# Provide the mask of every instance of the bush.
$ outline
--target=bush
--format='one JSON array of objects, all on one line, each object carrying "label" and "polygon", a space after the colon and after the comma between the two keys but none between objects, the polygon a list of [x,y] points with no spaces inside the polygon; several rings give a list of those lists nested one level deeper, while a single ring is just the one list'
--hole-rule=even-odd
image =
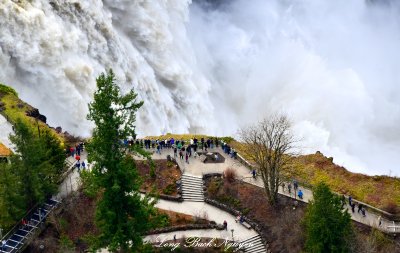
[{"label": "bush", "polygon": [[67,235],[63,234],[60,238],[59,240],[60,246],[62,250],[62,252],[73,252],[75,250],[75,246],[73,242]]},{"label": "bush", "polygon": [[231,183],[235,181],[237,176],[236,172],[235,170],[231,168],[227,168],[224,172],[224,179]]},{"label": "bush", "polygon": [[176,189],[174,184],[169,184],[164,190],[163,188],[163,193],[167,195],[170,195],[175,192]]},{"label": "bush", "polygon": [[220,185],[220,181],[213,181],[215,180],[211,181],[211,182],[208,188],[208,192],[210,195],[214,195],[217,194],[221,184]]}]

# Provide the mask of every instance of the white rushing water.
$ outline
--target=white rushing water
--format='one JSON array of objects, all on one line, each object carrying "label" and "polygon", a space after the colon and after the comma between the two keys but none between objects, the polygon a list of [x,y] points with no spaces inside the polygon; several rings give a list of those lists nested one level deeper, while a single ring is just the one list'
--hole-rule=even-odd
[{"label": "white rushing water", "polygon": [[252,0],[212,1],[195,1],[192,5],[190,0],[90,0],[16,1],[0,1],[0,81],[14,87],[23,99],[40,109],[47,117],[50,125],[61,126],[70,132],[86,136],[90,134],[91,124],[85,120],[87,105],[95,88],[95,77],[104,70],[113,67],[123,91],[134,87],[145,104],[139,113],[137,124],[140,135],[191,132],[225,135],[234,134],[238,127],[258,120],[272,112],[281,111],[287,112],[293,120],[296,134],[303,138],[304,153],[319,150],[350,170],[371,174],[385,174],[400,175],[400,44],[400,5],[395,1],[354,0],[350,1],[291,0],[279,1]]}]

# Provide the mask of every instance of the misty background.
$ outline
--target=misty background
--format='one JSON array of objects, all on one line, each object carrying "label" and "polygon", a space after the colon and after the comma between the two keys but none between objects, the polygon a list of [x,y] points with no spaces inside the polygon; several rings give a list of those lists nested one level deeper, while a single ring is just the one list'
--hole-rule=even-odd
[{"label": "misty background", "polygon": [[400,4],[395,1],[338,0],[334,1],[304,0],[259,0],[191,1],[187,0],[139,1],[119,0],[53,1],[35,0],[19,2],[1,1],[0,9],[0,81],[15,88],[23,99],[37,107],[47,116],[50,125],[59,126],[72,133],[85,136],[90,135],[91,124],[86,121],[87,105],[95,89],[95,79],[98,74],[111,67],[116,71],[119,83],[124,91],[134,87],[145,104],[138,116],[138,135],[192,132],[222,135],[234,135],[239,127],[252,123],[273,112],[285,112],[292,118],[296,135],[303,139],[301,144],[304,153],[319,151],[334,158],[334,162],[352,171],[373,174],[400,175],[400,28]]}]

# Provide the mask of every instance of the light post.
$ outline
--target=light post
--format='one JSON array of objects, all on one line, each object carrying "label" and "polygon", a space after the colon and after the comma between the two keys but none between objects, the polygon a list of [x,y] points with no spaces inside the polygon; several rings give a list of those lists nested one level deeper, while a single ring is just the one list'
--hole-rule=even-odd
[{"label": "light post", "polygon": [[234,229],[231,229],[232,236],[232,240],[234,243],[234,235],[233,232],[234,234]]}]

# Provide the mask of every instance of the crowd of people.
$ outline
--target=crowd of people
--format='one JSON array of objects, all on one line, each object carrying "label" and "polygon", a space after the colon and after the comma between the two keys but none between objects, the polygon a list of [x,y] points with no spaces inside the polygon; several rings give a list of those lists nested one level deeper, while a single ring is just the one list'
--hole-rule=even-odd
[{"label": "crowd of people", "polygon": [[[229,146],[221,142],[221,140],[217,138],[201,138],[199,139],[195,137],[189,140],[177,140],[173,138],[163,140],[161,139],[141,139],[131,140],[124,142],[128,145],[136,145],[142,148],[147,149],[153,149],[156,153],[161,155],[164,149],[173,150],[174,158],[177,159],[185,160],[186,163],[189,163],[189,158],[194,156],[194,158],[198,157],[200,152],[207,152],[215,147],[221,146],[225,153],[229,154],[232,158],[236,158],[236,151]],[[216,154],[214,159],[218,160],[218,155]]]},{"label": "crowd of people", "polygon": [[81,169],[81,167],[84,171],[86,169],[86,165],[84,161],[81,161],[81,153],[84,149],[84,144],[82,141],[74,146],[69,147],[66,151],[68,154],[68,155],[72,157],[76,160],[75,167],[78,171],[79,173]]}]

